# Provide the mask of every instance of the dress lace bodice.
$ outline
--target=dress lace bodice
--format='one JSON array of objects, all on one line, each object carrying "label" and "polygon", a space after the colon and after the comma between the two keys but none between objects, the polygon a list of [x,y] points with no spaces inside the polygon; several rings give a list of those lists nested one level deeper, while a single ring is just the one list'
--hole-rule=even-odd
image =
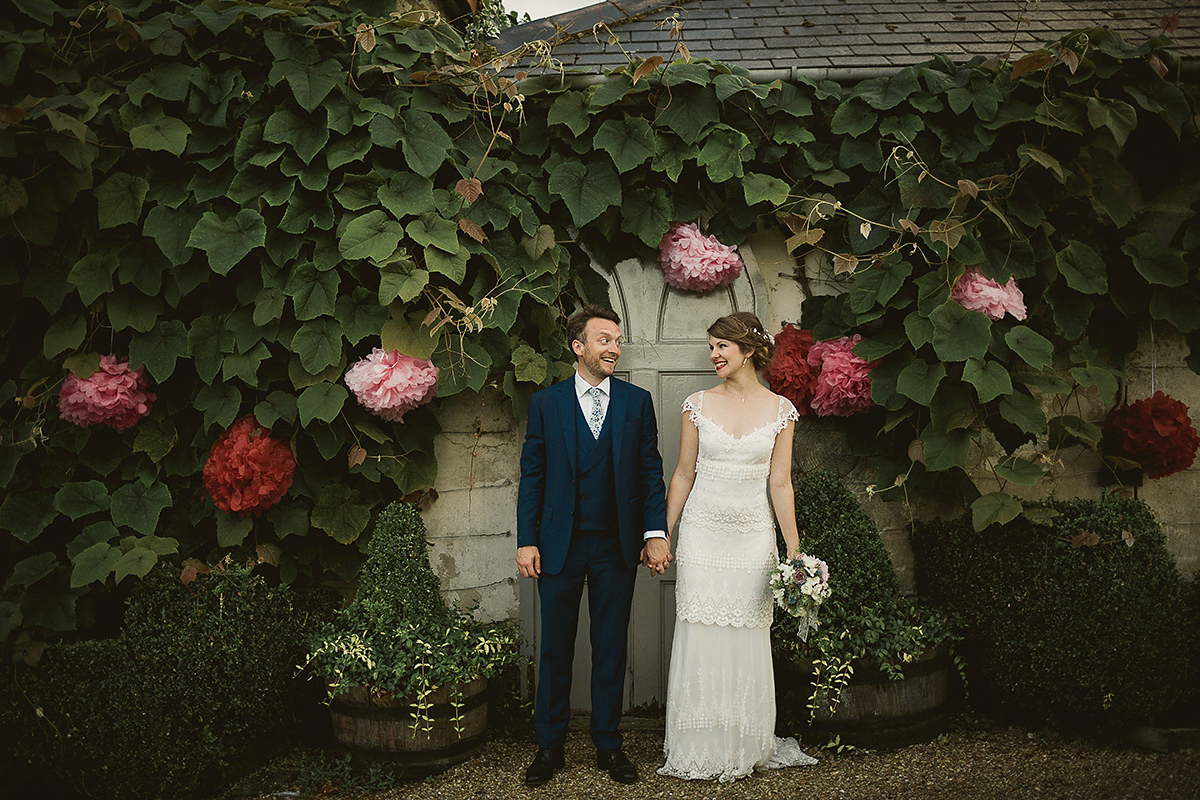
[{"label": "dress lace bodice", "polygon": [[699,445],[695,481],[681,516],[677,558],[680,568],[676,589],[677,617],[699,623],[748,627],[769,627],[773,609],[766,577],[777,563],[774,523],[767,493],[767,480],[776,437],[798,414],[790,401],[780,396],[776,418],[744,435],[734,437],[703,413],[703,392],[699,392],[686,399],[682,407],[698,430]]}]

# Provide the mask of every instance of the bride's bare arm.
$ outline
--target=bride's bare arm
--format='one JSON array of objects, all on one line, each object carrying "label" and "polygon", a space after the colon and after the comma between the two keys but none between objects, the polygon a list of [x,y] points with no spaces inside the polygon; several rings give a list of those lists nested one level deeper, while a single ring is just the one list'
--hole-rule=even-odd
[{"label": "bride's bare arm", "polygon": [[[795,422],[789,422],[776,438],[770,464],[769,487],[772,504],[786,545],[788,558],[797,554],[799,547],[795,508],[794,491],[791,478],[792,451]],[[668,499],[668,513],[670,507]]]},{"label": "bride's bare arm", "polygon": [[667,490],[667,520],[668,532],[673,531],[678,521],[695,480],[695,473],[698,454],[698,432],[687,411],[682,416],[679,457]]}]

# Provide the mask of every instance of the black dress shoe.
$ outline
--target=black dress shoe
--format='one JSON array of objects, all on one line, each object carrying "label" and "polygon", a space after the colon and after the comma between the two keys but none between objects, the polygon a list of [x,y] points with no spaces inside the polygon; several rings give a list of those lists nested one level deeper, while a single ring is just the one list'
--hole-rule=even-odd
[{"label": "black dress shoe", "polygon": [[633,763],[625,756],[621,750],[615,750],[597,753],[597,765],[599,769],[607,771],[610,777],[615,781],[626,784],[635,783],[638,779],[637,769]]},{"label": "black dress shoe", "polygon": [[526,771],[525,780],[526,785],[530,787],[540,786],[548,782],[553,776],[555,770],[563,767],[565,762],[563,750],[560,746],[559,748],[540,748],[531,764]]}]

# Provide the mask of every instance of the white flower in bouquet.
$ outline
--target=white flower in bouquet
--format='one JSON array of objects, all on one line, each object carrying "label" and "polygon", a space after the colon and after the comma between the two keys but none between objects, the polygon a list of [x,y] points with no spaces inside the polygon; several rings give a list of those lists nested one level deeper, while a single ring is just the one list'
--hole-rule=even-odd
[{"label": "white flower in bouquet", "polygon": [[818,558],[802,553],[795,558],[781,561],[772,575],[770,586],[776,605],[799,620],[798,633],[802,641],[806,641],[809,630],[818,628],[817,609],[831,593],[828,583],[829,572],[827,564]]}]

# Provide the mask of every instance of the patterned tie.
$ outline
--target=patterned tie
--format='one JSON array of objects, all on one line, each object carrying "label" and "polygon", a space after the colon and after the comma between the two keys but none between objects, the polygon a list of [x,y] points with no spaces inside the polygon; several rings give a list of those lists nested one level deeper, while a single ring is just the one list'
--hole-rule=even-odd
[{"label": "patterned tie", "polygon": [[595,439],[599,437],[603,422],[602,415],[601,397],[602,391],[597,387],[592,387],[588,391],[592,398],[592,408],[588,423]]}]

